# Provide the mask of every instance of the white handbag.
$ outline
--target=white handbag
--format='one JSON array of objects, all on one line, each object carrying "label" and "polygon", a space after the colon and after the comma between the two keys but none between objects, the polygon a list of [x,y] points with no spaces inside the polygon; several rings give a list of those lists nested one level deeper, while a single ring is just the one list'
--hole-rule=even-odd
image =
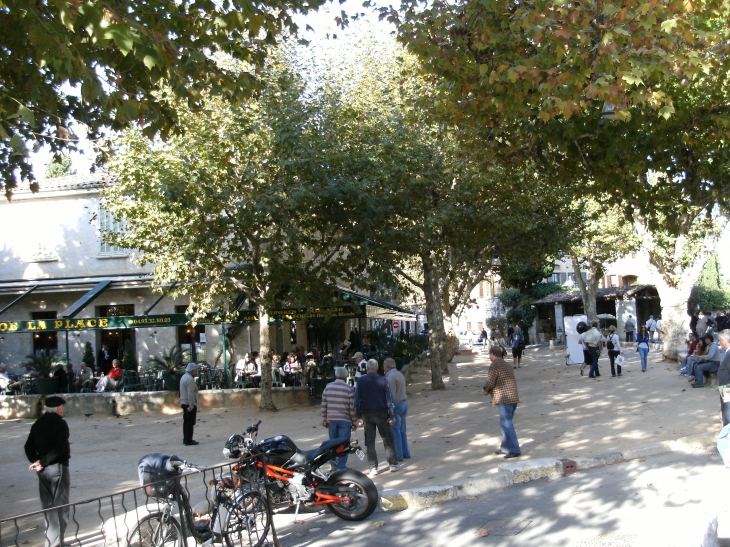
[{"label": "white handbag", "polygon": [[618,366],[625,366],[625,359],[623,355],[618,355],[615,359],[615,364]]}]

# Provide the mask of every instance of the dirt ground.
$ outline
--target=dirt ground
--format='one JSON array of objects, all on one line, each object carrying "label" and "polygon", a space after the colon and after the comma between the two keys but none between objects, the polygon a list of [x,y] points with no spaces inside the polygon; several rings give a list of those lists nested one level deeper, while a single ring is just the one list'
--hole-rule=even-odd
[{"label": "dirt ground", "polygon": [[[515,371],[521,400],[514,419],[524,458],[590,456],[690,435],[719,431],[717,388],[691,389],[685,378],[677,376],[678,364],[657,362],[662,356],[656,351],[649,355],[649,371],[641,373],[637,353],[628,349],[623,378],[611,378],[606,356],[601,358],[601,378],[594,380],[580,376],[576,366],[566,366],[562,352],[543,349],[527,352],[521,369]],[[201,445],[193,447],[182,446],[182,415],[136,415],[118,418],[93,416],[68,418],[71,434],[72,503],[137,485],[136,467],[140,456],[152,452],[174,453],[199,465],[213,465],[224,461],[221,451],[225,440],[257,419],[263,419],[259,439],[285,433],[303,449],[311,449],[326,439],[317,404],[311,407],[280,410],[276,413],[261,413],[246,409],[228,408],[199,414],[195,434]],[[412,457],[396,473],[385,472],[373,479],[381,490],[448,484],[494,470],[503,459],[493,454],[501,439],[497,409],[481,392],[488,369],[486,354],[459,354],[451,365],[446,391],[431,392],[428,370],[417,370],[407,391],[409,396],[408,434]],[[28,470],[23,448],[32,420],[0,421],[0,515],[5,517],[39,509],[37,478]],[[365,471],[368,465],[351,455],[348,466]],[[354,435],[364,444],[363,431],[357,431]],[[378,442],[379,457],[384,458],[384,449]],[[388,469],[382,459],[381,469]]]}]

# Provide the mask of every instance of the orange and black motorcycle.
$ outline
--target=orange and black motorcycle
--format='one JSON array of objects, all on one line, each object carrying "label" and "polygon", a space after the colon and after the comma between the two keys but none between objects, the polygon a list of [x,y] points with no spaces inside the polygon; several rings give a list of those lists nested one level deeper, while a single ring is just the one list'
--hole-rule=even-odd
[{"label": "orange and black motorcycle", "polygon": [[327,440],[318,448],[308,451],[301,451],[289,437],[282,435],[256,442],[260,421],[247,428],[243,434],[230,436],[223,451],[224,456],[241,460],[232,469],[238,480],[251,483],[263,483],[264,469],[269,482],[268,494],[271,507],[295,506],[297,515],[301,504],[312,506],[326,505],[332,513],[343,519],[353,521],[363,520],[372,514],[378,504],[378,491],[372,480],[362,473],[351,469],[337,470],[334,461],[338,456],[354,454],[362,460],[364,455],[356,440],[345,438]]}]

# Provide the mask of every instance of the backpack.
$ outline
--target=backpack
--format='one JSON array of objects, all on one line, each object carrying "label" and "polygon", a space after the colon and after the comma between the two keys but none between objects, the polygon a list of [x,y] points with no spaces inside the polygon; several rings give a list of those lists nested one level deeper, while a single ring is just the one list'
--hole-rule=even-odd
[{"label": "backpack", "polygon": [[608,350],[614,350],[615,346],[612,340],[614,335],[612,335],[608,338],[606,346]]}]

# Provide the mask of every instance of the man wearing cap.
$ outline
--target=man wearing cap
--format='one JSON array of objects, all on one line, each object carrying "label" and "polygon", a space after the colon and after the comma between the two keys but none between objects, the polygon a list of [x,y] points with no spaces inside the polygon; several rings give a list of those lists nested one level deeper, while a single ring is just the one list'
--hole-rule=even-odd
[{"label": "man wearing cap", "polygon": [[198,400],[198,388],[195,382],[195,377],[197,374],[198,364],[191,362],[186,365],[186,372],[180,380],[180,405],[183,410],[183,444],[187,446],[192,445],[198,445],[199,443],[193,439],[194,427],[196,420]]},{"label": "man wearing cap", "polygon": [[[37,473],[39,480],[39,492],[43,510],[68,504],[70,487],[69,461],[70,457],[69,428],[63,417],[65,406],[65,400],[57,396],[52,396],[45,399],[46,411],[32,426],[24,448],[27,457],[31,464],[28,469]],[[46,547],[63,547],[63,537],[68,521],[69,512],[67,508],[62,510],[45,513],[46,525]]]}]

